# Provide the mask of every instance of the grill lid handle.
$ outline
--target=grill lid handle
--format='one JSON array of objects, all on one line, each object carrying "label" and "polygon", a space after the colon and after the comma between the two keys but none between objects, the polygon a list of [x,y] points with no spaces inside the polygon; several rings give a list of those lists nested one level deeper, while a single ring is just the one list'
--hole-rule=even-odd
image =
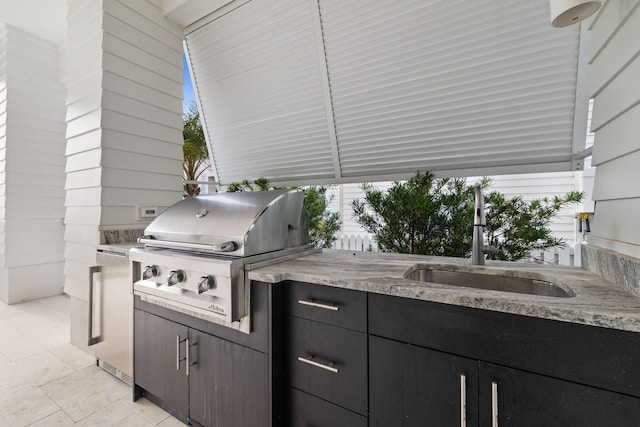
[{"label": "grill lid handle", "polygon": [[143,236],[138,239],[138,243],[144,244],[145,246],[165,248],[169,248],[187,250],[197,250],[205,252],[234,252],[237,248],[236,242],[232,241],[225,242],[218,244],[207,244],[189,243],[161,240],[155,239],[149,236]]}]

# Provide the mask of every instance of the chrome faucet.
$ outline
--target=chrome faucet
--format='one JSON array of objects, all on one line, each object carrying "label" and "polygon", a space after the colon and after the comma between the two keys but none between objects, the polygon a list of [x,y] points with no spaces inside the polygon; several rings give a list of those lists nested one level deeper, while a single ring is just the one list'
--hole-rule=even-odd
[{"label": "chrome faucet", "polygon": [[497,253],[497,248],[492,245],[484,245],[484,228],[486,225],[484,206],[484,199],[481,187],[476,185],[474,192],[475,193],[474,212],[474,226],[472,248],[472,265],[485,265],[485,253]]}]

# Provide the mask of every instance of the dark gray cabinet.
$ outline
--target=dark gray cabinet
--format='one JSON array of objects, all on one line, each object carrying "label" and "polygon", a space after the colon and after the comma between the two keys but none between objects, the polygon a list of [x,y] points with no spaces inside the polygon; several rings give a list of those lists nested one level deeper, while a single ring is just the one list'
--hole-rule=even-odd
[{"label": "dark gray cabinet", "polygon": [[247,334],[171,310],[134,298],[134,398],[144,396],[172,414],[185,423],[207,427],[265,427],[282,425],[282,357],[281,352],[282,308],[282,293],[265,283],[252,282],[252,332]]},{"label": "dark gray cabinet", "polygon": [[193,364],[190,370],[189,398],[190,404],[190,419],[204,426],[267,426],[268,412],[267,383],[268,361],[265,354],[195,330],[190,330],[191,359]]},{"label": "dark gray cabinet", "polygon": [[368,410],[368,361],[366,323],[366,293],[296,282],[286,283],[284,295],[284,366],[286,389],[285,407],[287,412],[286,425],[298,427],[366,426]]},{"label": "dark gray cabinet", "polygon": [[138,386],[148,391],[171,407],[173,414],[182,419],[186,418],[189,412],[189,382],[186,373],[185,340],[188,335],[188,328],[184,326],[145,312],[136,309],[135,313],[134,334],[135,340],[134,344],[135,352],[134,365],[135,381]]},{"label": "dark gray cabinet", "polygon": [[[640,334],[539,319],[374,294],[369,296],[370,370],[369,374],[371,403],[370,426],[462,425],[459,410],[464,399],[467,406],[466,426],[640,426],[639,368],[637,362],[637,349],[640,344]],[[459,375],[466,375],[466,399],[461,397]]]},{"label": "dark gray cabinet", "polygon": [[498,426],[526,427],[531,426],[570,426],[593,427],[611,426],[622,427],[640,427],[640,402],[639,398],[523,371],[486,363],[480,362],[480,425],[492,426],[492,420],[496,420]]},{"label": "dark gray cabinet", "polygon": [[[297,282],[270,285],[254,281],[252,288],[252,334],[244,334],[135,299],[135,391],[144,395],[184,421],[203,426],[386,427],[433,426],[615,426],[640,426],[640,366],[637,355],[640,344],[640,334],[568,323]],[[186,376],[188,348],[189,374]]]},{"label": "dark gray cabinet", "polygon": [[369,342],[369,368],[370,402],[369,427],[421,427],[429,425],[438,426],[478,426],[478,362],[474,360],[370,335]]}]

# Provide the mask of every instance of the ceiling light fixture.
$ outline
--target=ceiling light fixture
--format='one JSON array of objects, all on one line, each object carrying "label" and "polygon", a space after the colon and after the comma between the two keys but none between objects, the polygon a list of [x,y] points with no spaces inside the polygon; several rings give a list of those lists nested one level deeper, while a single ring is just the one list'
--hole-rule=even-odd
[{"label": "ceiling light fixture", "polygon": [[587,18],[597,12],[603,1],[581,0],[550,0],[550,15],[551,25],[554,27],[563,27],[577,23]]}]

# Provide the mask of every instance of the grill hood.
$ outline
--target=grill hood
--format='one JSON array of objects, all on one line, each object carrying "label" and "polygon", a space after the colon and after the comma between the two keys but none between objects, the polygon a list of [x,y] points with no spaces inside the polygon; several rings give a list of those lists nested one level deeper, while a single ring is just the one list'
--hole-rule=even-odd
[{"label": "grill hood", "polygon": [[242,257],[260,254],[309,244],[308,225],[308,216],[303,206],[304,194],[301,190],[285,191],[277,191],[224,193],[205,195],[185,199],[171,206],[157,217],[145,230],[145,236],[138,240],[147,246],[177,249]]}]

